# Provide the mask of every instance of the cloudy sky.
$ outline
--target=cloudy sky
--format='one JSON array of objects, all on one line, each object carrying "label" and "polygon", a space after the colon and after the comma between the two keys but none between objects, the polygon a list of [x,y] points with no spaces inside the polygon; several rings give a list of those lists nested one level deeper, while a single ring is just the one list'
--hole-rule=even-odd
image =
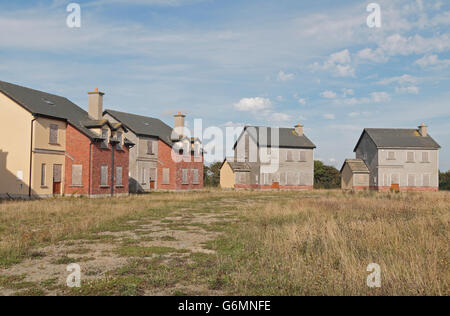
[{"label": "cloudy sky", "polygon": [[442,146],[440,164],[441,169],[450,170],[450,2],[435,0],[378,0],[381,10],[382,24],[380,28],[369,28],[366,21],[369,14],[365,9],[371,1],[351,0],[319,0],[315,1],[281,0],[101,0],[77,1],[81,6],[81,28],[68,28],[66,24],[68,0],[20,1],[0,0],[0,80],[11,82],[65,96],[86,109],[87,92],[97,87],[106,93],[105,100],[106,107],[160,118],[172,125],[171,114],[181,110],[188,114],[190,126],[195,118],[202,118],[204,127],[213,126],[225,127],[248,124],[292,127],[299,122],[304,123],[306,133],[318,146],[316,157],[339,167],[344,159],[353,157],[353,149],[364,127],[386,127],[413,128],[424,122],[429,125],[430,133]]}]

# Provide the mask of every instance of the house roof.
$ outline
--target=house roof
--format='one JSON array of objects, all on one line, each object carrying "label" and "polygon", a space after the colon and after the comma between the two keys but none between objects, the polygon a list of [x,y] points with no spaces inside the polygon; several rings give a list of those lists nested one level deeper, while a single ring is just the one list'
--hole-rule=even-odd
[{"label": "house roof", "polygon": [[111,110],[105,110],[103,114],[108,114],[123,124],[137,135],[141,136],[156,137],[160,139],[164,142],[171,146],[173,145],[172,136],[173,128],[169,126],[160,120],[159,119],[143,116],[122,112]]},{"label": "house roof", "polygon": [[233,172],[250,172],[251,170],[251,164],[246,162],[236,162],[232,160],[234,159],[227,159],[229,158],[225,159],[222,165],[222,168],[225,163],[228,163],[231,168]]},{"label": "house roof", "polygon": [[[295,132],[295,128],[276,128],[256,126],[246,126],[234,146],[235,149],[239,140],[243,135],[246,130],[251,129],[249,133],[250,135],[256,142],[260,147],[289,148],[300,148],[315,149],[316,147],[309,138],[304,135],[299,137]],[[279,144],[272,144],[272,130],[276,129],[280,130],[279,131]],[[267,129],[267,140],[260,139],[260,129]],[[255,130],[255,133],[251,132]]]},{"label": "house roof", "polygon": [[87,112],[66,98],[52,94],[1,81],[0,82],[0,91],[27,110],[36,116],[43,116],[67,121],[91,139],[98,139],[101,137],[90,130],[83,122],[92,122]]},{"label": "house roof", "polygon": [[385,129],[365,128],[354,150],[355,152],[364,135],[367,134],[373,141],[378,148],[406,148],[429,149],[437,149],[441,148],[437,142],[429,135],[425,137],[422,137],[417,129]]},{"label": "house roof", "polygon": [[370,173],[370,172],[367,166],[363,160],[359,159],[346,159],[342,167],[340,172],[342,173],[343,169],[344,169],[345,165],[348,165],[352,172],[355,173]]}]

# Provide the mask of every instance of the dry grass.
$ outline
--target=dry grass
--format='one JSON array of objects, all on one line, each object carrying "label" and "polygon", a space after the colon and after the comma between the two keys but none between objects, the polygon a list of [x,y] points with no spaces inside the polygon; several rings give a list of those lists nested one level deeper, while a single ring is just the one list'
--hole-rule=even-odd
[{"label": "dry grass", "polygon": [[[209,275],[213,290],[219,288],[225,293],[240,295],[450,295],[449,242],[450,192],[397,194],[377,193],[343,194],[339,191],[290,192],[227,192],[212,190],[203,192],[181,193],[162,193],[124,198],[89,200],[80,198],[67,198],[25,202],[0,202],[0,266],[8,267],[33,254],[33,248],[83,236],[92,236],[101,231],[134,230],[132,223],[143,224],[157,218],[162,221],[169,216],[184,216],[211,212],[220,217],[224,210],[235,212],[238,223],[203,227],[222,232],[223,236],[207,245],[218,253],[203,260],[201,264],[177,263],[172,266],[143,264],[140,268],[167,271],[161,278],[161,284],[174,284],[176,275],[194,275],[192,282],[205,282],[198,276]],[[382,267],[382,288],[370,289],[366,286],[367,265],[375,262]],[[130,275],[133,281],[140,280],[144,291],[152,291],[153,283],[145,282],[148,272],[141,275]],[[119,271],[114,286],[128,288]],[[100,280],[94,294],[101,295],[104,282]]]},{"label": "dry grass", "polygon": [[[317,197],[295,199],[285,203],[274,201],[261,208],[247,206],[240,209],[246,221],[231,240],[223,241],[227,245],[234,244],[232,266],[232,288],[236,289],[235,294],[246,295],[450,295],[449,242],[450,198],[449,192],[406,194],[388,194],[366,193],[347,195],[337,192],[319,192]],[[372,290],[366,286],[367,266],[371,263],[380,264],[382,271],[382,288]]]}]

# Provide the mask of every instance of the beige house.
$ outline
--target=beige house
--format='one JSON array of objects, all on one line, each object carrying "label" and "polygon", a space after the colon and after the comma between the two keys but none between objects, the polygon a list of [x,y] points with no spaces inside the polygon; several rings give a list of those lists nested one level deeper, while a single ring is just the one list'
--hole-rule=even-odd
[{"label": "beige house", "polygon": [[369,189],[369,178],[370,172],[366,165],[364,161],[360,159],[347,159],[344,164],[341,170],[341,186],[343,190],[351,190],[356,191]]},{"label": "beige house", "polygon": [[241,162],[234,162],[232,158],[228,158],[223,162],[220,173],[220,187],[223,189],[234,189],[237,183],[247,182],[250,178],[251,167],[249,163]]}]

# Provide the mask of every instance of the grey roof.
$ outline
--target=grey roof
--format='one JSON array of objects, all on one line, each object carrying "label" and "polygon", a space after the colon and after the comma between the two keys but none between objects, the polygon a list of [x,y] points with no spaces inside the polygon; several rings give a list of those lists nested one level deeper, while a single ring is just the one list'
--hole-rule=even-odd
[{"label": "grey roof", "polygon": [[342,172],[346,164],[348,165],[353,173],[370,173],[370,172],[367,166],[363,160],[359,159],[346,159],[342,168],[341,167],[341,172]]},{"label": "grey roof", "polygon": [[30,112],[34,115],[39,116],[44,116],[68,121],[70,123],[82,132],[92,139],[98,139],[99,136],[88,129],[82,122],[89,121],[90,119],[87,112],[66,98],[36,90],[5,82],[0,81],[0,91]]},{"label": "grey roof", "polygon": [[250,172],[251,168],[250,164],[249,163],[241,162],[235,162],[227,160],[227,161],[231,168],[234,172]]},{"label": "grey roof", "polygon": [[419,134],[418,129],[385,129],[365,128],[355,148],[355,152],[361,140],[365,133],[370,137],[378,148],[406,148],[429,149],[437,149],[441,148],[437,142],[429,135],[425,137],[423,137]]},{"label": "grey roof", "polygon": [[157,137],[166,143],[171,146],[173,145],[172,139],[172,134],[173,128],[169,126],[160,120],[159,119],[143,116],[122,112],[111,110],[106,110],[103,112],[110,115],[117,120],[125,125],[129,129],[135,133],[135,134],[140,136]]},{"label": "grey roof", "polygon": [[[249,130],[250,136],[257,142],[258,146],[264,147],[287,148],[303,148],[312,149],[316,148],[316,147],[309,138],[304,135],[299,137],[295,132],[295,128],[276,128],[256,126],[245,126],[244,130],[236,143],[235,143],[234,147],[235,149],[239,140],[242,136],[245,130]],[[279,144],[272,144],[272,130],[276,129],[280,130],[279,131]],[[267,139],[260,139],[260,129],[267,129]]]}]

